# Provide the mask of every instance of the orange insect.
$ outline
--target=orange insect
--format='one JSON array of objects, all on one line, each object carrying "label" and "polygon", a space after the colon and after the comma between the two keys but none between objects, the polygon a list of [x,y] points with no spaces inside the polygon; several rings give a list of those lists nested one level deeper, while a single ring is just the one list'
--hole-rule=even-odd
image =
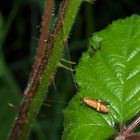
[{"label": "orange insect", "polygon": [[85,103],[85,104],[94,109],[101,113],[109,113],[109,108],[107,106],[107,104],[106,104],[101,101],[97,99],[87,98],[81,98],[79,99]]}]

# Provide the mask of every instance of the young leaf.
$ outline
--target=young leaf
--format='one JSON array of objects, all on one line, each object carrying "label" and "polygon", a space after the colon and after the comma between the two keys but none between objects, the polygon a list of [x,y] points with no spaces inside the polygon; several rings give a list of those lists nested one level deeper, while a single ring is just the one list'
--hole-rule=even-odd
[{"label": "young leaf", "polygon": [[[86,140],[84,139],[93,140],[103,140],[110,137],[112,135],[117,131],[115,125],[125,122],[135,116],[140,110],[140,16],[134,14],[133,16],[113,22],[112,24],[105,29],[93,35],[90,41],[90,46],[87,52],[84,53],[76,70],[76,80],[79,86],[79,93],[73,98],[68,107],[64,110],[65,118],[65,125],[63,139],[66,140]],[[79,99],[84,97],[100,99],[109,103],[109,114],[103,114],[100,112],[98,112],[94,109],[81,105],[81,101]]]}]

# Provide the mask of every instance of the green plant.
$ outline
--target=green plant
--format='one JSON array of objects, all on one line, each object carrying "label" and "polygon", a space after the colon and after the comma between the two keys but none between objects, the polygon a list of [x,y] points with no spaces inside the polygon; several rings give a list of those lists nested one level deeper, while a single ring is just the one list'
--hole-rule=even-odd
[{"label": "green plant", "polygon": [[52,0],[48,0],[47,2],[46,0],[46,6],[44,11],[44,15],[40,32],[39,44],[37,52],[35,57],[35,61],[33,67],[27,86],[24,92],[24,98],[20,107],[17,118],[11,131],[11,133],[9,139],[12,140],[22,140],[26,139],[29,133],[32,123],[38,112],[46,96],[45,93],[47,89],[50,84],[50,81],[55,74],[56,68],[60,66],[60,62],[59,62],[62,56],[63,48],[66,42],[68,37],[76,15],[82,1],[80,0],[64,0],[60,5],[58,14],[53,30],[49,29],[51,21],[53,2]]},{"label": "green plant", "polygon": [[[93,140],[102,140],[107,139],[111,137],[116,137],[116,140],[133,139],[140,139],[140,134],[132,133],[140,123],[140,119],[139,117],[130,125],[132,119],[136,118],[140,110],[140,16],[134,14],[133,16],[123,19],[114,22],[105,29],[93,35],[90,41],[90,45],[87,51],[83,54],[78,66],[76,69],[76,80],[79,86],[79,93],[73,98],[68,107],[64,110],[65,118],[65,127],[63,137],[64,140],[86,140],[84,139]],[[88,107],[84,107],[81,103],[80,98],[85,98],[83,97],[100,99],[109,103],[109,113],[104,114]]]},{"label": "green plant", "polygon": [[[12,3],[13,7],[9,13],[7,13],[7,8],[2,4],[0,9],[2,13],[0,16],[0,86],[0,92],[1,106],[0,110],[1,114],[0,121],[1,126],[0,137],[2,140],[6,139],[8,133],[15,114],[20,113],[11,134],[11,139],[25,139],[28,135],[33,122],[45,97],[45,93],[50,82],[56,72],[56,68],[60,66],[60,60],[62,53],[64,44],[65,44],[77,11],[82,1],[64,0],[60,5],[60,6],[56,22],[53,22],[54,15],[51,21],[56,26],[50,26],[50,20],[46,21],[44,17],[51,18],[52,10],[51,12],[52,6],[49,6],[44,12],[48,12],[48,16],[44,15],[42,31],[39,39],[40,45],[36,57],[33,70],[26,89],[24,93],[25,95],[21,106],[18,108],[18,104],[13,96],[17,96],[17,99],[22,92],[19,86],[21,81],[17,82],[17,81],[25,78],[29,71],[24,69],[20,72],[20,76],[16,75],[12,75],[19,69],[19,62],[21,70],[23,67],[22,61],[20,57],[13,61],[6,61],[10,58],[16,57],[11,49],[26,47],[29,48],[28,41],[28,37],[24,38],[24,31],[26,36],[29,34],[24,29],[25,25],[29,30],[30,24],[35,32],[32,31],[31,41],[38,42],[32,38],[32,37],[36,36],[37,29],[35,27],[38,23],[36,19],[38,16],[39,6],[37,9],[36,5],[42,4],[44,8],[44,0],[40,1],[24,1],[16,0]],[[75,97],[74,102],[75,106],[71,107],[73,110],[66,111],[66,120],[65,124],[66,128],[64,134],[63,139],[81,139],[85,138],[94,139],[103,139],[111,136],[116,138],[116,140],[124,139],[124,136],[132,139],[140,136],[138,134],[128,135],[138,126],[140,118],[137,118],[137,113],[139,109],[131,114],[128,118],[123,118],[125,123],[121,123],[121,120],[115,112],[114,105],[119,105],[119,103],[111,100],[111,97],[102,96],[98,89],[101,83],[96,89],[95,85],[90,86],[90,82],[99,78],[103,71],[95,74],[93,80],[90,79],[90,72],[97,71],[99,70],[93,70],[87,71],[91,63],[94,62],[93,67],[95,68],[98,62],[100,62],[99,55],[104,56],[106,61],[109,62],[106,57],[111,55],[112,51],[103,48],[107,46],[102,37],[98,41],[98,32],[97,34],[97,40],[95,35],[93,41],[91,38],[91,45],[86,56],[91,58],[89,62],[85,65],[85,61],[81,62],[83,66],[82,68],[78,68],[77,72],[78,77],[83,76],[83,80],[78,80],[79,85],[81,84],[79,96]],[[86,40],[93,30],[97,30],[107,24],[107,22],[113,20],[115,16],[111,19],[112,15],[116,15],[115,12],[120,13],[119,17],[125,17],[129,10],[122,9],[124,2],[130,9],[131,13],[139,12],[136,2],[131,0],[126,2],[126,1],[117,0],[117,3],[105,1],[108,4],[99,4],[103,6],[99,8],[97,3],[95,8],[87,6],[82,7],[82,14],[78,16],[80,20],[77,19],[78,26],[75,26],[76,33],[72,35],[70,41],[74,38],[76,41],[69,45],[71,50],[75,52],[74,57],[76,57],[79,51],[84,49]],[[33,127],[32,134],[30,138],[34,138],[34,133],[37,139],[52,139],[56,140],[60,137],[60,133],[58,133],[60,126],[63,117],[55,114],[60,114],[63,105],[58,105],[54,104],[54,112],[50,109],[52,111],[46,113],[46,105],[41,108],[40,114],[38,118],[38,122],[33,123]],[[107,101],[108,102],[109,114],[104,114],[88,107],[81,106],[82,102],[78,99],[85,97],[94,98]],[[74,94],[73,90],[66,87],[65,77],[61,80],[61,74],[59,74],[58,80],[56,83],[62,86],[62,90],[54,91],[61,94],[51,94],[59,102],[64,98],[68,99],[68,94],[71,96],[70,92]],[[81,125],[76,122],[95,122],[95,124],[105,124],[106,130],[100,126],[96,130],[97,126],[90,129],[82,129],[82,131],[75,131],[80,134],[75,134],[74,122],[76,127]],[[31,52],[31,57],[27,58],[24,62],[26,69],[29,65],[29,60],[34,58],[35,43],[32,43]],[[32,21],[26,26],[25,24],[28,19],[25,19],[19,14],[21,11],[28,12]],[[8,107],[8,103],[13,103],[16,111]],[[86,67],[85,71],[85,75],[78,73],[78,71],[82,71],[84,66]],[[125,34],[120,35],[120,28],[117,27],[121,40]],[[115,38],[111,39],[114,32],[109,36],[111,42],[113,42]],[[14,32],[18,36],[10,36],[10,32]],[[53,120],[53,124],[50,120],[45,119],[49,116]],[[128,126],[135,119],[134,123],[125,129],[124,126]],[[81,30],[84,20],[85,30]],[[80,118],[75,112],[76,107],[76,112],[82,113],[81,114]],[[97,136],[95,135],[92,138],[91,135],[95,134],[95,131],[97,131]],[[111,4],[111,9],[105,10]],[[32,9],[32,12],[26,11],[26,9]],[[86,116],[89,118],[83,119],[81,116]],[[117,48],[112,54],[120,54],[116,53]],[[133,32],[137,33],[134,30],[139,28],[133,28]],[[45,114],[44,121],[41,117]],[[51,0],[47,0],[47,8],[48,2],[52,2]],[[6,4],[9,9],[8,1],[7,0]],[[115,49],[117,43],[113,43]],[[98,13],[94,15],[93,10]],[[27,43],[22,46],[23,41]],[[120,132],[120,137],[118,137],[118,132]],[[36,3],[34,9],[33,8],[34,3]],[[98,12],[94,10],[98,8]],[[71,16],[73,20],[69,20]],[[26,55],[29,51],[25,51]],[[86,60],[83,56],[82,60]],[[93,93],[97,88],[97,92]],[[103,91],[109,95],[110,93]],[[131,105],[135,105],[133,101]],[[42,131],[42,127],[46,132]],[[139,132],[138,128],[135,132]],[[71,135],[72,131],[75,135]],[[116,137],[112,135],[116,133]],[[139,103],[136,98],[136,103]],[[92,112],[95,112],[93,117]],[[129,27],[129,22],[128,24],[127,30]],[[74,115],[72,118],[70,114]],[[6,11],[6,15],[3,11]],[[129,29],[126,33],[127,35],[129,30]],[[119,42],[117,38],[115,37],[117,41]],[[15,42],[19,44],[15,45]],[[95,58],[95,61],[91,60]],[[95,87],[95,90],[91,90]],[[117,116],[119,118],[113,118]],[[119,123],[120,125],[120,131],[119,128]],[[46,65],[46,60],[48,60]],[[135,85],[132,80],[133,85]],[[82,89],[83,93],[81,94]],[[137,66],[136,70],[138,70]],[[62,95],[62,91],[64,95]],[[123,117],[122,113],[120,113]],[[106,123],[110,122],[110,124]]]}]

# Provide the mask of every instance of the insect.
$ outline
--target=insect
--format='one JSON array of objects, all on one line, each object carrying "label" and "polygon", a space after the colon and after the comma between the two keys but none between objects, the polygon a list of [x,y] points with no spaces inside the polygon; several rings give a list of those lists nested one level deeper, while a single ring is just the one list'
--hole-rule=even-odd
[{"label": "insect", "polygon": [[109,113],[109,108],[107,107],[107,103],[105,103],[97,99],[89,98],[80,98],[81,102],[82,101],[88,106],[92,108],[101,113]]},{"label": "insect", "polygon": [[101,42],[98,42],[97,46],[98,44],[98,46],[94,48],[95,47],[91,46],[91,50],[89,52],[89,56],[91,57],[95,55],[95,53],[101,49]]}]

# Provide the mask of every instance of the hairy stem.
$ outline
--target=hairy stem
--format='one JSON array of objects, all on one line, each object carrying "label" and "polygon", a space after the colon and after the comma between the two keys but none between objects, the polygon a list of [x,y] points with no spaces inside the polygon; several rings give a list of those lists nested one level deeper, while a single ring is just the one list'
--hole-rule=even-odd
[{"label": "hairy stem", "polygon": [[[11,134],[9,139],[12,140],[23,140],[28,136],[31,125],[33,120],[36,116],[43,101],[45,97],[45,93],[47,90],[48,85],[49,87],[51,77],[54,76],[56,69],[58,66],[63,50],[63,41],[67,39],[73,23],[77,12],[79,7],[81,3],[81,0],[63,0],[63,1],[60,6],[57,18],[52,34],[48,36],[48,32],[51,14],[52,4],[52,0],[47,0],[47,5],[45,10],[44,19],[42,23],[41,35],[40,36],[39,43],[39,47],[37,51],[37,54],[35,58],[35,62],[33,68],[33,69],[28,82],[27,87],[24,92],[25,98],[24,96],[23,102],[20,108],[19,114],[12,129]],[[49,16],[49,22],[48,20],[47,22],[48,18]],[[45,26],[47,27],[42,27]]]},{"label": "hairy stem", "polygon": [[138,117],[126,130],[123,135],[126,136],[132,132],[140,123],[140,117]]},{"label": "hairy stem", "polygon": [[[26,133],[29,133],[29,127],[28,125],[28,129],[26,124],[32,125],[27,122],[27,114],[30,107],[31,103],[33,99],[32,97],[35,95],[35,91],[40,80],[41,79],[36,76],[40,76],[39,70],[41,63],[43,55],[44,56],[46,45],[44,41],[47,37],[49,28],[49,26],[51,15],[52,10],[53,2],[52,0],[48,0],[46,3],[46,7],[44,17],[42,24],[42,29],[41,27],[40,34],[39,45],[37,53],[35,58],[35,62],[33,68],[33,69],[29,78],[29,80],[26,88],[24,92],[24,95],[26,95],[23,100],[23,102],[20,108],[19,114],[14,125],[12,129],[11,134],[9,138],[11,140],[25,139],[26,136],[27,135],[29,135]],[[25,133],[26,135],[24,135]]]}]

